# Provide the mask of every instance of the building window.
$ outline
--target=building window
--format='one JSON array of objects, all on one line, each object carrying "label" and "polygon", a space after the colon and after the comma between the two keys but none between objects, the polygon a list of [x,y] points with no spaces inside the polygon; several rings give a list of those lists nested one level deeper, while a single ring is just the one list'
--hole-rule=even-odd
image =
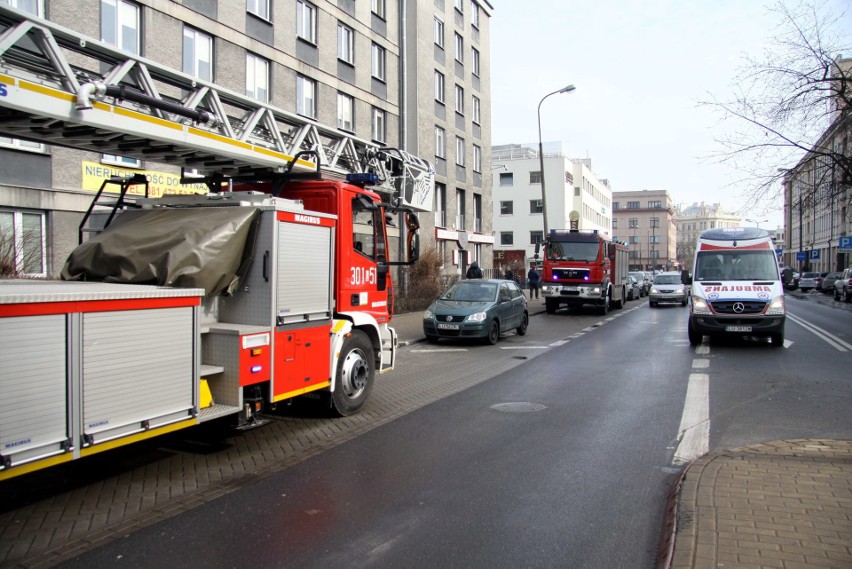
[{"label": "building window", "polygon": [[311,118],[316,118],[316,82],[303,76],[297,76],[296,81],[296,113]]},{"label": "building window", "polygon": [[460,166],[465,166],[465,143],[464,138],[456,136],[456,164]]},{"label": "building window", "polygon": [[543,231],[539,230],[534,231],[530,231],[530,245],[543,244]]},{"label": "building window", "polygon": [[296,5],[296,31],[297,37],[313,44],[316,44],[317,34],[317,25],[316,6],[302,0],[297,0]]},{"label": "building window", "polygon": [[620,203],[618,202],[613,202],[612,207],[613,205],[613,210],[617,210],[620,209]]},{"label": "building window", "polygon": [[32,152],[44,152],[45,148],[44,144],[29,141],[5,137],[0,136],[0,146],[8,147],[19,150],[24,150]]},{"label": "building window", "polygon": [[632,244],[638,244],[639,242],[639,236],[633,235],[631,236],[630,237],[629,242]]},{"label": "building window", "polygon": [[206,34],[188,27],[184,27],[183,34],[183,72],[203,80],[212,81],[212,72],[213,38]]},{"label": "building window", "polygon": [[513,236],[513,232],[500,232],[500,245],[505,246],[510,246],[514,244]]},{"label": "building window", "polygon": [[372,112],[372,136],[373,140],[382,143],[386,142],[386,115],[385,111],[373,107]]},{"label": "building window", "polygon": [[455,60],[461,63],[463,62],[464,48],[464,44],[463,39],[461,35],[457,33],[454,34],[455,56]]},{"label": "building window", "polygon": [[435,185],[435,227],[446,227],[446,187],[444,184],[436,182]]},{"label": "building window", "polygon": [[43,0],[0,0],[0,4],[5,4],[17,9],[40,17],[44,16],[44,4]]},{"label": "building window", "polygon": [[246,96],[253,98],[264,103],[268,102],[269,94],[269,62],[263,58],[247,52],[246,59]]},{"label": "building window", "polygon": [[141,54],[140,13],[139,5],[123,0],[101,0],[101,40],[122,50],[137,55]]},{"label": "building window", "polygon": [[454,6],[457,11],[463,13],[463,4],[464,0],[454,0]]},{"label": "building window", "polygon": [[650,220],[650,227],[653,228],[659,228],[660,226],[660,218],[656,217],[652,217]]},{"label": "building window", "polygon": [[471,2],[471,23],[473,27],[478,29],[480,25],[480,8],[475,2]]},{"label": "building window", "polygon": [[134,158],[107,154],[103,154],[101,158],[102,163],[123,167],[132,168],[141,168],[142,166],[141,161]]},{"label": "building window", "polygon": [[251,13],[266,20],[270,20],[270,0],[247,0],[247,12]]},{"label": "building window", "polygon": [[529,174],[529,184],[533,185],[534,184],[541,184],[541,172],[539,171],[531,171]]},{"label": "building window", "polygon": [[474,220],[474,225],[473,230],[478,233],[482,233],[482,195],[474,193],[473,196]]},{"label": "building window", "polygon": [[513,173],[509,172],[510,173],[499,173],[499,186],[513,186]]},{"label": "building window", "polygon": [[472,48],[472,65],[473,69],[472,70],[473,75],[480,76],[480,52],[476,48]]},{"label": "building window", "polygon": [[460,85],[455,85],[455,112],[464,115],[464,90]]},{"label": "building window", "polygon": [[42,213],[19,211],[0,210],[0,268],[4,274],[8,273],[20,275],[46,276],[46,265],[45,217]]},{"label": "building window", "polygon": [[466,191],[457,188],[456,193],[457,214],[456,219],[456,230],[465,230],[466,204]]},{"label": "building window", "polygon": [[443,49],[444,47],[444,23],[440,18],[435,17],[434,22],[434,43]]},{"label": "building window", "polygon": [[481,102],[479,98],[475,96],[472,96],[472,122],[475,124],[481,124]]},{"label": "building window", "polygon": [[338,93],[337,100],[337,127],[341,130],[353,132],[354,128],[354,98],[348,95],[342,93]]},{"label": "building window", "polygon": [[372,76],[377,79],[384,81],[386,76],[386,50],[382,47],[374,43],[373,42],[371,51],[372,55]]},{"label": "building window", "polygon": [[513,215],[513,201],[500,201],[500,215]]},{"label": "building window", "polygon": [[371,0],[371,11],[382,19],[386,19],[386,0]]},{"label": "building window", "polygon": [[435,71],[435,100],[443,104],[445,101],[445,79],[443,74],[438,71]]},{"label": "building window", "polygon": [[441,158],[445,158],[445,132],[443,128],[435,126],[435,138],[436,142],[435,151],[436,157]]},{"label": "building window", "polygon": [[473,155],[473,171],[481,173],[481,161],[482,163],[481,148],[477,145],[473,145],[472,149]]},{"label": "building window", "polygon": [[629,228],[633,228],[634,229],[639,227],[638,222],[638,218],[629,218]]},{"label": "building window", "polygon": [[658,244],[662,241],[660,241],[660,236],[658,235],[652,235],[650,236],[649,237],[649,243],[654,244]]},{"label": "building window", "polygon": [[638,201],[628,201],[627,204],[627,208],[630,209],[639,209],[640,207],[640,202]]},{"label": "building window", "polygon": [[[612,221],[612,229],[614,230],[618,228],[618,220],[614,218]],[[616,240],[614,236],[612,240]]]},{"label": "building window", "polygon": [[530,214],[541,214],[543,211],[543,200],[539,199],[530,200]]},{"label": "building window", "polygon": [[354,65],[354,31],[350,28],[342,23],[338,23],[338,59],[347,63]]},{"label": "building window", "polygon": [[648,207],[651,208],[661,208],[661,201],[649,201],[648,203]]}]

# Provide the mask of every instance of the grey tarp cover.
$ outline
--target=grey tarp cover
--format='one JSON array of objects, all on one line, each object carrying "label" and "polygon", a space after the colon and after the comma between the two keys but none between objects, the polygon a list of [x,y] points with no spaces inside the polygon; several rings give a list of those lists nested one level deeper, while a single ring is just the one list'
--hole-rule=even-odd
[{"label": "grey tarp cover", "polygon": [[234,292],[251,259],[259,210],[247,207],[204,207],[200,208],[169,208],[146,210],[133,210],[120,214],[106,230],[80,245],[72,252],[61,272],[61,279],[119,283],[148,284],[186,288],[203,288],[208,295]]}]

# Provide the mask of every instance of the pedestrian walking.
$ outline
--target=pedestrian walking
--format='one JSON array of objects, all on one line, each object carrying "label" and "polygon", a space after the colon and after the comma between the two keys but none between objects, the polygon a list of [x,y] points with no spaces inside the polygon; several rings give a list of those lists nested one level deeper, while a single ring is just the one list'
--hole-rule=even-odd
[{"label": "pedestrian walking", "polygon": [[535,295],[535,299],[539,299],[541,278],[540,274],[533,264],[528,272],[527,277],[529,288],[529,295],[530,299],[533,299],[533,295]]},{"label": "pedestrian walking", "polygon": [[512,268],[507,268],[505,273],[504,278],[507,280],[513,280],[513,273],[511,269]]},{"label": "pedestrian walking", "polygon": [[477,261],[473,261],[466,273],[466,277],[469,279],[474,279],[476,278],[481,279],[483,276],[482,270],[479,266]]}]

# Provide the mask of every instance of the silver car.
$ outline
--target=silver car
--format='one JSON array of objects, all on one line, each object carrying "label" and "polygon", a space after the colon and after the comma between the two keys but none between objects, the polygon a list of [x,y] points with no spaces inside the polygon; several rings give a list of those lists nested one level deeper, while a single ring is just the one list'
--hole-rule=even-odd
[{"label": "silver car", "polygon": [[660,303],[679,303],[686,307],[688,295],[688,286],[681,283],[681,274],[677,272],[664,272],[655,276],[649,295],[649,305],[654,308]]}]

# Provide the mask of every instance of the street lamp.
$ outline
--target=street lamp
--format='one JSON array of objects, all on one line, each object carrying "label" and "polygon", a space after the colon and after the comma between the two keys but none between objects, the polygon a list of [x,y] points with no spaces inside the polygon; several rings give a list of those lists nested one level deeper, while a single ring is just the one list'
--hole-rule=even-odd
[{"label": "street lamp", "polygon": [[546,240],[549,232],[548,228],[546,199],[545,176],[544,167],[540,112],[541,106],[545,99],[555,94],[566,93],[576,90],[574,84],[570,84],[565,87],[544,96],[539,103],[537,112],[538,120],[539,151],[542,200],[543,228],[543,239]]},{"label": "street lamp", "polygon": [[745,221],[753,223],[755,223],[758,229],[760,227],[760,223],[764,223],[768,222],[768,219],[760,220],[758,220],[747,218],[746,217]]}]

